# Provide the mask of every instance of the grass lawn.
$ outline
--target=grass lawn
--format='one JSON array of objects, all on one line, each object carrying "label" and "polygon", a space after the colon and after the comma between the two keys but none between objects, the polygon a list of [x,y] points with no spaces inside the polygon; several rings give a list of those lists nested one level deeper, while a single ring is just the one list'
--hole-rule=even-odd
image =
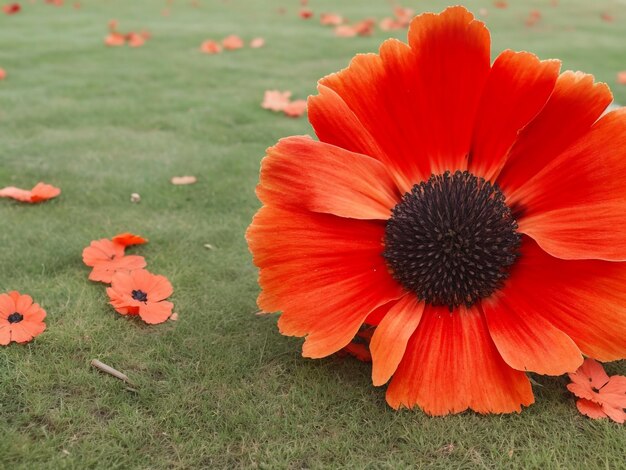
[{"label": "grass lawn", "polygon": [[[83,0],[81,9],[23,2],[23,12],[13,16],[0,15],[0,64],[9,74],[0,85],[0,185],[28,187],[41,180],[63,188],[60,199],[32,207],[0,199],[0,292],[15,289],[30,294],[48,311],[47,331],[30,344],[0,348],[0,468],[188,468],[431,467],[623,468],[626,445],[625,428],[606,421],[592,421],[578,414],[564,377],[535,377],[536,404],[519,415],[482,417],[473,413],[433,419],[416,410],[395,412],[385,404],[384,389],[371,387],[370,366],[345,357],[313,361],[300,357],[301,340],[279,335],[275,316],[256,317],[257,274],[242,235],[259,205],[253,193],[264,149],[283,136],[312,132],[305,118],[291,119],[259,108],[264,89],[290,89],[298,99],[314,93],[317,79],[345,66],[356,52],[373,51],[388,34],[378,31],[370,38],[338,39],[316,20],[304,21],[297,17],[298,0],[201,0],[201,8],[193,8],[188,1],[174,0],[169,17],[161,15],[166,3],[154,0]],[[532,50],[543,58],[561,57],[565,67],[587,71],[611,85],[618,102],[626,103],[626,87],[615,84],[616,71],[625,69],[626,2],[614,0],[562,0],[560,7],[550,7],[550,0],[512,1],[509,9],[495,9],[488,0],[467,2],[474,11],[488,6],[494,54],[505,48]],[[80,252],[91,240],[130,230],[150,238],[150,244],[132,250],[146,257],[151,271],[171,278],[179,321],[151,327],[119,316],[108,306],[104,286],[89,282]],[[355,19],[390,15],[386,0],[310,0],[315,12],[334,11]],[[236,33],[247,39],[266,37],[267,47],[206,56],[197,51],[202,40]],[[108,21],[116,17],[122,31],[149,29],[154,37],[140,49],[103,47]],[[94,357],[125,372],[137,383],[138,393],[128,391],[124,384],[89,367]],[[447,2],[412,0],[405,5],[438,12]],[[197,185],[181,187],[169,184],[172,175],[197,175]],[[533,7],[542,9],[542,22],[531,30],[523,22]],[[626,361],[609,364],[608,372],[626,374]],[[616,16],[612,24],[600,20],[604,10]],[[129,202],[133,191],[142,196],[140,205]],[[286,16],[275,12],[281,5],[288,8]]]}]

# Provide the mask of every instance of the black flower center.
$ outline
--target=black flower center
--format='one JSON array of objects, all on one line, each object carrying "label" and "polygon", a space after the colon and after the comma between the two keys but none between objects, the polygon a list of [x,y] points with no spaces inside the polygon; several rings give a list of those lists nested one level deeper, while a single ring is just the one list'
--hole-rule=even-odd
[{"label": "black flower center", "polygon": [[454,175],[449,172],[439,175],[432,175],[429,180],[415,185],[394,208],[392,214],[386,225],[384,257],[396,280],[426,303],[437,306],[448,306],[450,310],[463,304],[469,307],[479,299],[487,297],[500,288],[508,276],[510,266],[518,259],[521,237],[516,231],[518,227],[499,187],[469,173],[457,171]]},{"label": "black flower center", "polygon": [[8,319],[9,323],[17,323],[22,321],[23,319],[23,315],[17,312],[15,312],[8,316]]},{"label": "black flower center", "polygon": [[142,302],[147,302],[148,297],[146,293],[140,290],[133,290],[132,293],[132,298],[135,300]]}]

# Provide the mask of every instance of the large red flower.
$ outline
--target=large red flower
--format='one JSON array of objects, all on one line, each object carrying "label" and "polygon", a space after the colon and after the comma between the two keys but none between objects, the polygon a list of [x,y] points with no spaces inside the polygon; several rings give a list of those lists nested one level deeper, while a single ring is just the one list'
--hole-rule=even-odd
[{"label": "large red flower", "polygon": [[407,44],[394,39],[383,42],[379,54],[357,55],[348,68],[319,81],[319,94],[309,99],[309,117],[320,142],[307,137],[289,137],[270,149],[263,161],[257,194],[263,203],[246,235],[260,273],[259,307],[265,312],[282,311],[278,327],[284,335],[306,336],[302,355],[313,358],[328,356],[346,346],[364,324],[378,325],[371,341],[374,385],[388,382],[387,401],[393,408],[420,406],[427,414],[440,415],[467,410],[500,413],[517,411],[534,401],[526,371],[552,375],[576,371],[586,355],[605,362],[626,357],[626,140],[626,108],[600,116],[613,99],[607,86],[580,72],[560,72],[560,61],[542,61],[528,52],[504,51],[490,64],[490,32],[463,7],[452,7],[439,14],[423,14],[412,20]]}]

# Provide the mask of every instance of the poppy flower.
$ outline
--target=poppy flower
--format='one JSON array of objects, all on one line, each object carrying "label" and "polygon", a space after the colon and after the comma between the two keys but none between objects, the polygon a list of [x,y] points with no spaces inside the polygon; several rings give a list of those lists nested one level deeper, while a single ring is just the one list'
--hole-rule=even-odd
[{"label": "poppy flower", "polygon": [[27,295],[23,295],[13,290],[12,292],[0,294],[0,345],[7,345],[12,341],[19,343],[24,343],[29,341],[43,332],[46,328],[44,320],[46,313],[38,304],[34,303],[32,298]]},{"label": "poppy flower", "polygon": [[278,112],[284,110],[286,106],[290,103],[290,98],[292,94],[290,91],[266,90],[264,94],[264,98],[261,104],[262,108],[267,109]]},{"label": "poppy flower", "polygon": [[0,80],[4,80],[6,78],[6,74],[7,75],[5,70],[1,68],[0,69]]},{"label": "poppy flower", "polygon": [[119,271],[132,271],[144,268],[147,264],[143,257],[135,255],[125,256],[125,243],[131,242],[132,238],[123,233],[123,243],[117,243],[108,239],[102,239],[91,242],[89,247],[84,248],[82,255],[84,264],[93,268],[89,276],[89,280],[107,283],[111,283],[114,274]]},{"label": "poppy flower", "polygon": [[566,387],[578,397],[577,406],[580,412],[594,419],[605,418],[607,417],[619,423],[624,423],[626,419],[625,407],[626,409],[626,376],[608,376],[601,365],[593,359],[587,358],[579,369],[574,373],[568,374],[572,382]]},{"label": "poppy flower", "polygon": [[618,72],[617,76],[617,80],[618,84],[622,84],[626,85],[626,70],[624,71]]},{"label": "poppy flower", "polygon": [[200,48],[201,52],[205,53],[206,54],[216,54],[220,52],[221,52],[221,46],[216,42],[212,40],[207,40],[202,43]]},{"label": "poppy flower", "polygon": [[12,15],[20,12],[21,10],[21,5],[18,3],[13,3],[11,4],[7,4],[3,6],[3,10],[5,14],[10,15]]},{"label": "poppy flower", "polygon": [[57,197],[62,192],[59,188],[40,182],[30,190],[25,190],[14,187],[6,187],[0,190],[0,197],[10,198],[21,202],[32,203],[37,203],[49,200]]},{"label": "poppy flower", "polygon": [[232,35],[228,36],[222,40],[222,46],[227,50],[234,50],[239,49],[244,47],[244,43],[243,41],[239,36],[235,35]]},{"label": "poppy flower", "polygon": [[335,26],[334,32],[335,36],[340,37],[353,37],[357,36],[357,32],[356,30],[352,25],[344,24],[345,25],[340,25],[336,27]]},{"label": "poppy flower", "polygon": [[407,44],[394,39],[384,41],[378,54],[357,55],[346,69],[319,80],[319,94],[308,99],[308,116],[319,142],[303,135],[282,139],[263,158],[257,194],[263,204],[245,235],[260,275],[259,308],[266,312],[283,311],[277,323],[281,334],[304,337],[303,356],[313,358],[329,356],[347,345],[363,325],[377,326],[371,344],[373,385],[389,384],[385,397],[392,408],[420,406],[429,415],[443,415],[471,409],[481,413],[518,412],[535,401],[526,372],[553,375],[576,371],[585,355],[605,362],[626,357],[626,125],[625,107],[600,116],[613,99],[608,86],[581,72],[561,72],[559,60],[542,61],[530,53],[505,50],[492,63],[488,28],[463,7],[450,7],[440,14],[418,15],[410,25]]},{"label": "poppy flower", "polygon": [[165,322],[172,314],[173,304],[166,300],[173,292],[173,287],[166,277],[153,274],[143,269],[130,272],[117,272],[112,279],[111,287],[107,288],[107,293],[110,299],[110,303],[119,314],[126,315],[138,315],[145,323],[154,324]]}]

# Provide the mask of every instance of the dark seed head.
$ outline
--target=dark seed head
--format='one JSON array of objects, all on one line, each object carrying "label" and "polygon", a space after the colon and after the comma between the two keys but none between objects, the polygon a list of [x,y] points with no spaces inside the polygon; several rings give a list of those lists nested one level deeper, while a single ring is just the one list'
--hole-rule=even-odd
[{"label": "dark seed head", "polygon": [[8,319],[9,323],[17,323],[22,321],[23,319],[23,315],[17,312],[15,312],[10,315],[9,315],[7,319]]},{"label": "dark seed head", "polygon": [[450,310],[461,305],[470,306],[480,299],[487,297],[500,288],[508,275],[510,267],[518,258],[521,237],[516,231],[518,227],[499,187],[469,173],[457,171],[453,175],[449,172],[439,175],[432,175],[429,180],[415,185],[395,207],[386,225],[384,257],[395,279],[408,290],[415,292],[419,299],[436,306],[448,306]]},{"label": "dark seed head", "polygon": [[135,300],[142,302],[147,302],[148,297],[146,293],[140,290],[133,290],[132,293],[132,298]]}]

